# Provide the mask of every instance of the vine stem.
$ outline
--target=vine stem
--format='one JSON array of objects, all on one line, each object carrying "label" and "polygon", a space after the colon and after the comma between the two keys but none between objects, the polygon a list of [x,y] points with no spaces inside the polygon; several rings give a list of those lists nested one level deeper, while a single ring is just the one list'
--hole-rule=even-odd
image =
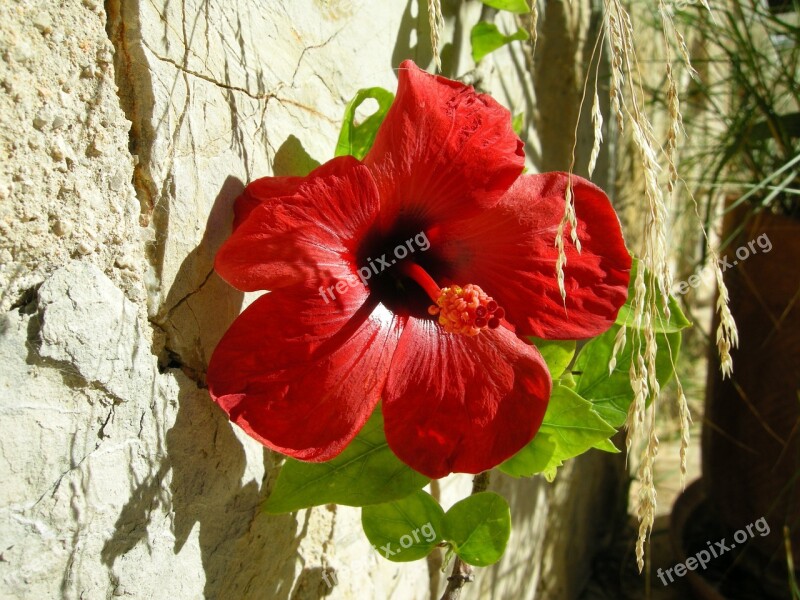
[{"label": "vine stem", "polygon": [[[448,584],[442,597],[441,600],[459,600],[462,588],[465,584],[474,581],[473,567],[463,562],[460,557],[456,557],[453,566],[451,574],[448,578]],[[471,495],[477,494],[486,490],[488,486],[490,477],[489,470],[475,476],[473,480],[473,485]]]}]

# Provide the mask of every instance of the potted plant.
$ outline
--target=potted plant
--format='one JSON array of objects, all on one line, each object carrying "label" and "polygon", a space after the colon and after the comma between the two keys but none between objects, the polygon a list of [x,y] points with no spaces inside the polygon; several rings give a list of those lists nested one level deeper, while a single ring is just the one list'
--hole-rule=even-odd
[{"label": "potted plant", "polygon": [[[685,124],[695,142],[683,161],[684,172],[697,173],[695,194],[704,204],[708,232],[721,222],[720,266],[739,334],[739,347],[731,352],[735,369],[729,378],[723,375],[715,346],[710,353],[707,397],[702,439],[703,486],[708,516],[729,537],[761,517],[769,524],[769,533],[743,539],[731,568],[725,569],[717,583],[725,597],[736,597],[736,570],[747,571],[760,582],[761,597],[786,597],[787,586],[800,598],[791,564],[800,564],[800,306],[800,89],[797,84],[800,37],[797,0],[789,3],[794,12],[778,12],[758,0],[733,0],[714,6],[711,13],[699,7],[686,7],[677,17],[697,33],[706,56],[695,61],[703,75],[690,86]],[[717,317],[712,332],[720,325]]]}]

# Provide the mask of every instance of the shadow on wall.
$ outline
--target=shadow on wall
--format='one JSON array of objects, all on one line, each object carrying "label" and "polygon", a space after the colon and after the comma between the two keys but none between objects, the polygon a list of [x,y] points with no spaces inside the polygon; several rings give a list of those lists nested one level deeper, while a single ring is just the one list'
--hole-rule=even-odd
[{"label": "shadow on wall", "polygon": [[204,594],[206,598],[265,598],[288,599],[295,579],[295,556],[308,524],[308,515],[302,531],[297,536],[295,519],[290,515],[270,516],[260,510],[261,505],[268,495],[275,464],[272,453],[263,450],[265,474],[260,484],[253,480],[241,485],[247,459],[243,446],[236,437],[225,414],[211,403],[206,392],[195,388],[192,382],[184,381],[181,387],[179,411],[174,425],[166,435],[167,453],[172,470],[171,491],[176,554],[181,551],[196,523],[199,527],[198,535],[205,580]]},{"label": "shadow on wall", "polygon": [[430,41],[430,29],[427,16],[426,7],[422,0],[408,0],[401,22],[392,56],[392,68],[396,70],[402,61],[411,58],[419,65],[426,65],[432,61],[432,51]]},{"label": "shadow on wall", "polygon": [[230,233],[233,211],[233,202],[243,191],[244,185],[238,178],[229,176],[223,184],[211,208],[202,240],[183,260],[159,312],[152,320],[165,332],[164,352],[160,359],[162,366],[180,366],[189,377],[203,384],[205,368],[214,348],[230,324],[241,311],[243,294],[226,283],[214,270],[214,259],[218,250]]},{"label": "shadow on wall", "polygon": [[545,515],[547,511],[536,510],[542,506],[539,496],[546,494],[545,483],[541,477],[522,479],[513,479],[495,470],[492,474],[493,480],[490,489],[497,492],[507,500],[511,511],[512,535],[518,539],[510,539],[508,548],[514,550],[514,555],[505,556],[500,562],[485,569],[482,574],[484,581],[479,584],[484,595],[489,599],[501,598],[512,590],[517,590],[521,598],[533,597],[535,591],[534,586],[539,582],[541,569],[540,560],[519,560],[520,556],[532,558],[537,556],[536,547],[543,545],[540,537],[546,528]]},{"label": "shadow on wall", "polygon": [[[402,61],[411,58],[420,68],[425,68],[433,63],[433,56],[426,0],[408,0],[401,21],[392,55],[392,68],[396,71]],[[443,16],[447,20],[453,20],[454,29],[452,38],[456,43],[446,43],[440,50],[442,65],[442,75],[452,78],[462,74],[459,70],[460,41],[463,37],[463,24],[460,14],[461,0],[443,0],[442,5]]]},{"label": "shadow on wall", "polygon": [[[203,570],[205,574],[204,598],[265,598],[288,599],[294,586],[296,558],[299,545],[308,530],[308,513],[300,533],[292,515],[271,516],[261,511],[260,506],[269,494],[271,481],[276,473],[275,454],[263,450],[264,476],[261,482],[253,480],[243,483],[248,457],[225,414],[210,399],[202,384],[201,371],[182,365],[182,372],[174,371],[179,388],[177,412],[173,426],[158,438],[166,443],[156,454],[164,457],[152,466],[151,472],[134,490],[115,523],[115,532],[105,544],[100,558],[110,569],[116,560],[147,539],[149,524],[158,511],[172,515],[175,555],[182,551],[196,523]],[[208,340],[211,348],[240,311],[243,294],[224,283],[213,271],[213,257],[230,230],[233,202],[245,186],[237,178],[228,177],[215,200],[202,241],[186,258],[167,297],[173,309],[167,313],[169,324],[180,338],[181,332],[213,323],[217,340]],[[177,283],[201,279],[205,277],[197,289],[175,301]],[[152,402],[150,416],[158,427],[169,421],[168,414],[159,413],[158,402]],[[290,163],[308,160],[290,144],[282,156]],[[183,304],[189,308],[185,313],[174,310]],[[306,580],[314,577],[303,571]]]},{"label": "shadow on wall", "polygon": [[[548,149],[536,160],[536,166],[540,172],[566,170],[570,167],[575,128],[581,103],[583,82],[592,59],[593,44],[600,24],[601,13],[597,8],[591,9],[583,3],[570,3],[547,1],[540,22],[539,38],[534,59],[533,78],[537,105],[534,114],[534,128],[540,139],[541,147]],[[584,132],[590,115],[591,101],[591,85],[588,104],[584,106],[582,117]],[[580,175],[585,175],[586,163],[580,155],[575,172]],[[589,156],[584,134],[576,154]],[[600,90],[600,97],[608,96]]]},{"label": "shadow on wall", "polygon": [[308,516],[300,533],[292,515],[272,516],[261,511],[260,506],[268,495],[271,476],[276,467],[270,451],[264,451],[265,476],[262,482],[251,480],[242,485],[247,459],[244,449],[223,412],[212,404],[206,392],[197,388],[193,382],[179,374],[179,407],[174,424],[166,434],[166,455],[153,474],[136,488],[117,519],[114,533],[104,546],[101,559],[110,569],[116,560],[146,540],[151,519],[160,512],[171,514],[174,537],[174,554],[182,551],[195,526],[204,575],[198,569],[197,579],[205,579],[203,596],[208,599],[237,598],[270,598],[288,600],[295,580],[295,555],[308,527]]},{"label": "shadow on wall", "polygon": [[310,156],[302,145],[302,143],[295,135],[290,135],[278,149],[275,154],[273,161],[273,176],[303,176],[308,174],[321,164]]}]

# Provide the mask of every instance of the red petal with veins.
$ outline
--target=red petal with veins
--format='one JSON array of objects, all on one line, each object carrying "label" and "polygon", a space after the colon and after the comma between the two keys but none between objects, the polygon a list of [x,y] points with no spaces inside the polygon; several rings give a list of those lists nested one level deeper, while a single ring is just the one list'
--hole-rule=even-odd
[{"label": "red petal with veins", "polygon": [[291,176],[265,177],[252,181],[235,201],[233,230],[246,220],[252,210],[263,204],[278,201],[291,201],[286,198],[296,195],[310,178],[340,176],[345,175],[350,168],[359,163],[353,158],[348,156],[331,160],[312,171],[307,177]]},{"label": "red petal with veins", "polygon": [[440,478],[452,472],[478,473],[493,467],[517,452],[531,440],[541,424],[551,391],[551,380],[543,359],[536,348],[526,344],[504,327],[483,332],[473,337],[444,333],[434,321],[411,318],[406,325],[393,358],[384,396],[383,410],[387,440],[394,453],[414,469],[432,478]]},{"label": "red petal with veins", "polygon": [[364,161],[374,172],[381,195],[381,222],[385,227],[399,217],[429,222],[435,222],[463,216],[492,206],[520,174],[524,165],[522,142],[513,131],[509,111],[489,96],[475,92],[472,87],[424,72],[411,61],[404,61],[400,66],[397,96],[378,132],[375,142]]},{"label": "red petal with veins", "polygon": [[[352,157],[347,156],[334,159],[318,168],[298,184],[293,178],[284,178],[279,182],[258,180],[250,184],[236,203],[237,227],[216,255],[215,267],[220,276],[233,286],[244,291],[275,289],[301,282],[309,282],[310,287],[321,285],[333,278],[342,279],[355,273],[353,252],[368,226],[374,221],[379,206],[376,187],[369,170]],[[272,197],[268,194],[290,192],[296,186],[293,196]]]},{"label": "red petal with veins", "polygon": [[245,189],[235,202],[233,228],[234,230],[245,221],[253,210],[263,204],[276,201],[285,197],[294,196],[305,181],[304,177],[296,177],[282,176],[280,177],[264,177],[256,180],[247,185]]},{"label": "red petal with veins", "polygon": [[476,283],[505,309],[507,320],[515,326],[519,335],[531,335],[548,339],[578,339],[596,336],[611,327],[627,296],[631,258],[625,246],[617,216],[603,190],[584,179],[573,175],[573,190],[579,238],[583,250],[579,253],[571,241],[569,225],[565,230],[564,241],[567,262],[564,268],[566,300],[562,300],[556,277],[557,250],[555,240],[558,227],[564,213],[567,178],[566,172],[521,176],[496,207],[468,220],[444,224],[443,229],[444,256],[451,264],[453,281]]},{"label": "red petal with veins", "polygon": [[338,455],[363,426],[379,400],[402,326],[398,319],[382,306],[366,302],[367,294],[360,284],[338,297],[338,301],[326,303],[315,291],[302,286],[281,289],[260,297],[235,320],[214,351],[207,371],[207,382],[211,396],[246,433],[268,447],[301,460],[324,461]]}]

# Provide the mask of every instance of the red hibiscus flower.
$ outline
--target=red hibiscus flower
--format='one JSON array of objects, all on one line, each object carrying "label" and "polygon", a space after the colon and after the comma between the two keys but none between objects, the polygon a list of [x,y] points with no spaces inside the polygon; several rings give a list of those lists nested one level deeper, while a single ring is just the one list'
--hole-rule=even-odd
[{"label": "red hibiscus flower", "polygon": [[616,217],[604,192],[586,180],[572,177],[581,253],[565,238],[565,301],[556,280],[556,230],[564,211],[567,174],[521,175],[524,159],[521,140],[512,132],[510,114],[493,99],[459,83],[427,74],[407,60],[400,68],[397,96],[364,162],[351,157],[334,158],[305,177],[268,177],[251,182],[235,204],[234,232],[217,254],[215,269],[230,284],[242,291],[272,290],[254,301],[235,321],[215,349],[206,376],[211,396],[243,430],[268,447],[301,460],[324,461],[333,458],[352,440],[382,398],[386,438],[397,457],[432,479],[454,472],[478,473],[500,463],[528,444],[540,426],[551,391],[551,379],[539,351],[519,336],[570,339],[593,337],[610,327],[626,297],[631,262]]}]

